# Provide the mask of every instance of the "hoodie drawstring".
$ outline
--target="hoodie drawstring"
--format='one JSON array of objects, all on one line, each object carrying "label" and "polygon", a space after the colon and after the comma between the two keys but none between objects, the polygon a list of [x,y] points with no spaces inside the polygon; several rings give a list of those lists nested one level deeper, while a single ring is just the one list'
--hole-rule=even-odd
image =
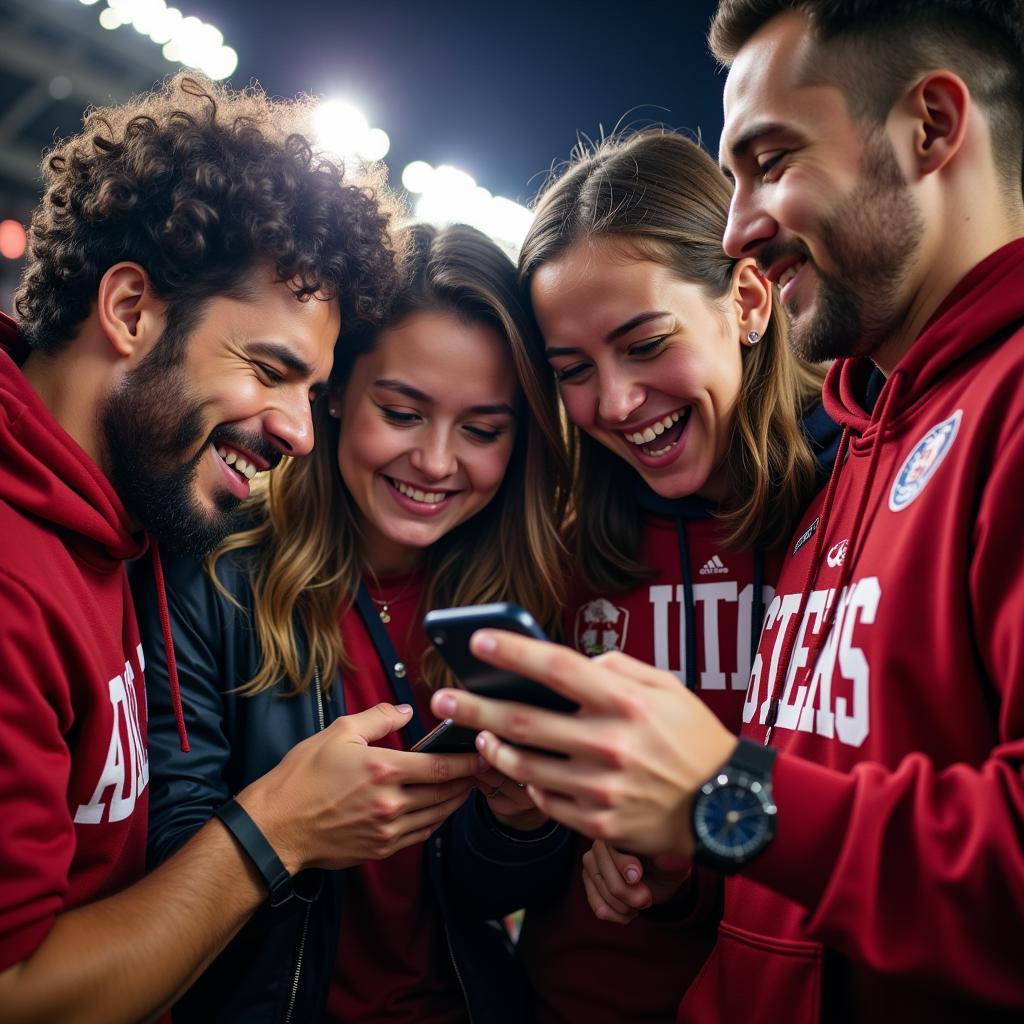
[{"label": "hoodie drawstring", "polygon": [[750,632],[750,663],[752,666],[758,650],[765,612],[764,605],[764,555],[760,549],[753,549],[753,587]]},{"label": "hoodie drawstring", "polygon": [[[877,431],[869,459],[866,477],[852,524],[840,577],[821,627],[809,645],[807,662],[804,670],[806,680],[812,677],[825,642],[833,627],[843,592],[849,584],[856,558],[861,529],[878,467],[883,440],[891,412],[905,375],[897,370],[887,383],[877,423]],[[848,454],[851,432],[848,426],[842,436],[820,516],[815,543],[796,614],[790,623],[780,657],[781,670],[766,720],[767,730],[764,742],[768,746],[777,719],[796,637],[804,618],[805,608],[817,578],[840,475]]]},{"label": "hoodie drawstring", "polygon": [[686,536],[685,523],[682,517],[678,516],[675,520],[684,588],[684,609],[686,629],[686,650],[685,683],[688,689],[696,689],[697,672],[696,621],[692,571]]},{"label": "hoodie drawstring", "polygon": [[185,724],[176,662],[165,589],[163,570],[158,548],[155,542],[151,542],[150,548],[156,586],[158,607],[167,662],[170,694],[178,728],[181,751],[186,753],[190,751]]}]

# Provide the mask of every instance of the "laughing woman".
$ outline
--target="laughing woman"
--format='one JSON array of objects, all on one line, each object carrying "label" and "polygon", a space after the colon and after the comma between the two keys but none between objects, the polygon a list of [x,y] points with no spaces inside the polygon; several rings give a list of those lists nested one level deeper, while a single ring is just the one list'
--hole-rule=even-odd
[{"label": "laughing woman", "polygon": [[[337,840],[351,867],[341,872],[308,872],[294,880],[296,895],[279,905],[273,897],[178,1005],[183,1021],[370,1021],[425,1024],[522,1019],[503,931],[460,908],[441,881],[446,840],[454,830],[485,825],[514,837],[516,871],[557,861],[565,831],[547,828],[524,794],[492,772],[441,782],[454,760],[407,750],[432,724],[428,694],[447,678],[418,625],[430,607],[509,600],[529,608],[548,629],[558,628],[563,567],[559,531],[568,467],[554,406],[553,385],[516,292],[515,267],[495,245],[472,228],[413,228],[408,280],[384,326],[343,334],[328,395],[316,401],[314,454],[281,467],[252,502],[247,528],[227,539],[205,569],[181,561],[169,564],[167,587],[191,753],[181,751],[159,642],[146,643],[150,709],[151,859],[164,860],[244,785],[276,764],[294,744],[331,725],[352,730],[351,772],[338,779],[338,801],[350,809],[351,829]],[[156,639],[161,627],[149,586],[142,595],[144,631]]]},{"label": "laughing woman", "polygon": [[[679,134],[656,130],[607,141],[575,160],[541,197],[520,257],[520,275],[536,316],[577,450],[575,550],[577,571],[565,627],[578,649],[590,655],[616,649],[678,675],[681,684],[693,689],[737,733],[752,658],[781,558],[780,546],[818,485],[839,434],[820,408],[821,375],[791,356],[771,288],[750,259],[732,260],[722,250],[731,186],[705,152]],[[674,1021],[678,1002],[715,938],[717,885],[621,858],[607,846],[580,839],[574,873],[559,898],[534,899],[528,908],[520,946],[542,1024]],[[662,903],[637,917],[635,903],[622,898],[639,894]],[[645,872],[641,889],[633,889],[623,876],[626,865]]]}]

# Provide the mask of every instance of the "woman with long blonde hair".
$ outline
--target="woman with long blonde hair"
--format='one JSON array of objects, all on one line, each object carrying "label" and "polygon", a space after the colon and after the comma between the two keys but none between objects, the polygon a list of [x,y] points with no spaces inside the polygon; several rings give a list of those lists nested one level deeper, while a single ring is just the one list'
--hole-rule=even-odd
[{"label": "woman with long blonde hair", "polygon": [[[737,733],[751,662],[785,542],[800,512],[822,481],[823,449],[839,437],[820,407],[821,373],[791,355],[771,289],[751,259],[733,260],[721,249],[732,189],[713,161],[699,146],[673,131],[647,130],[583,150],[542,194],[520,256],[520,279],[532,305],[570,426],[576,465],[573,538],[576,572],[564,626],[576,648],[590,655],[618,649],[659,668],[673,671]],[[540,1022],[673,1021],[680,997],[714,942],[717,890],[682,872],[663,871],[580,837],[577,846],[586,870],[573,872],[560,897],[540,899],[528,907],[520,945]],[[655,906],[637,916],[636,892]]]},{"label": "woman with long blonde hair", "polygon": [[[521,1013],[502,933],[458,905],[441,882],[447,847],[465,817],[483,820],[517,840],[521,864],[557,851],[565,836],[546,826],[524,792],[485,767],[467,778],[451,778],[453,759],[408,750],[432,725],[428,695],[448,678],[418,625],[429,608],[504,600],[521,604],[552,632],[558,632],[564,567],[560,525],[568,494],[568,464],[551,381],[517,289],[514,264],[494,243],[470,227],[410,229],[407,279],[382,326],[344,328],[329,388],[315,403],[316,444],[312,456],[283,465],[251,504],[246,528],[226,539],[204,568],[182,562],[169,565],[166,580],[192,753],[180,751],[162,663],[146,665],[150,696],[151,856],[165,859],[236,790],[281,759],[290,747],[338,719],[361,723],[350,776],[338,779],[338,798],[351,812],[348,870],[296,880],[296,897],[279,906],[269,903],[180,1003],[182,1020],[378,1020],[448,1024],[473,1018],[516,1021]],[[247,470],[246,452],[226,451],[226,461]],[[144,602],[144,633],[161,627]]]}]

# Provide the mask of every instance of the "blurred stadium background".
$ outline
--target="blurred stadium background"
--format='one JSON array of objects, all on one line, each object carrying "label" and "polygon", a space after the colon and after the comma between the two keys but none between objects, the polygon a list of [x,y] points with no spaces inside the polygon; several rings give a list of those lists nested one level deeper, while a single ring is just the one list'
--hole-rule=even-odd
[{"label": "blurred stadium background", "polygon": [[529,204],[553,162],[566,158],[578,132],[592,138],[620,123],[662,122],[700,134],[713,153],[721,126],[720,83],[702,37],[715,0],[634,4],[629,10],[533,0],[505,6],[462,2],[363,4],[257,0],[0,0],[0,309],[8,311],[25,252],[27,224],[39,193],[41,155],[56,139],[76,132],[86,107],[124,100],[185,64],[238,87],[255,78],[275,95],[311,92],[323,97],[316,116],[320,145],[351,160],[386,161],[392,182],[406,190],[415,217],[439,223],[462,220],[483,229],[514,254],[530,220]]}]

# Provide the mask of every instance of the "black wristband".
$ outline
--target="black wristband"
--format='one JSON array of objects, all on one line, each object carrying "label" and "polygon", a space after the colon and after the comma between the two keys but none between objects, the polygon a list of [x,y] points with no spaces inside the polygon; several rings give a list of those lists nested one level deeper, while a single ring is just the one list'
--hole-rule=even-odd
[{"label": "black wristband", "polygon": [[272,847],[256,824],[240,804],[233,797],[214,811],[215,816],[219,818],[248,856],[268,885],[270,905],[275,907],[287,902],[294,894],[292,878]]}]

